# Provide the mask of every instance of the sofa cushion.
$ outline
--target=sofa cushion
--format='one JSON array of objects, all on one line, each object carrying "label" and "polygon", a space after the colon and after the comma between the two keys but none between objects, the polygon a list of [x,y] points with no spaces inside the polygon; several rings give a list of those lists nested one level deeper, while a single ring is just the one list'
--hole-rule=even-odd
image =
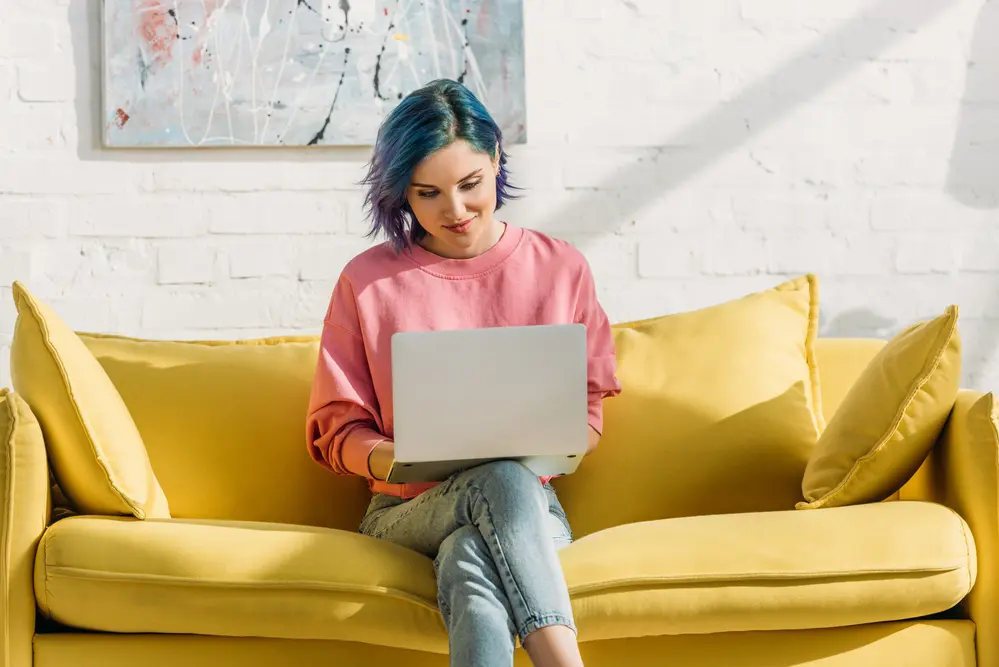
[{"label": "sofa cushion", "polygon": [[583,538],[562,552],[562,563],[584,640],[663,634],[680,634],[835,627],[913,618],[948,610],[967,595],[976,580],[977,564],[973,539],[965,522],[949,508],[932,503],[892,502],[803,512],[793,511],[692,517],[621,526]]},{"label": "sofa cushion", "polygon": [[954,404],[961,380],[961,343],[957,328],[958,308],[952,305],[940,317],[910,327],[897,335],[874,357],[857,380],[819,440],[806,467],[802,483],[804,502],[798,504],[798,509],[811,509],[881,501],[896,493],[917,470],[935,443]]},{"label": "sofa cushion", "polygon": [[348,640],[438,652],[447,651],[446,633],[436,603],[436,587],[432,561],[413,551],[351,531],[264,523],[191,520],[139,521],[114,517],[78,517],[61,520],[47,531],[36,554],[35,595],[41,612],[65,624],[93,630],[133,633],[144,632]]},{"label": "sofa cushion", "polygon": [[62,489],[78,509],[89,514],[123,514],[138,517],[170,517],[170,512],[166,497],[151,466],[144,442],[121,396],[101,366],[75,333],[46,305],[35,297],[20,283],[14,283],[13,294],[18,313],[11,349],[10,370],[14,386],[32,408],[42,428],[52,466]]},{"label": "sofa cushion", "polygon": [[98,360],[119,391],[141,432],[157,475],[168,495],[173,517],[301,524],[355,530],[371,497],[364,479],[335,475],[315,464],[305,451],[305,421],[311,384],[318,357],[318,337],[278,337],[232,341],[153,341],[106,335],[80,334],[82,340]]},{"label": "sofa cushion", "polygon": [[620,524],[682,516],[790,509],[801,499],[801,478],[822,426],[814,350],[818,313],[817,280],[808,276],[714,307],[613,326],[622,394],[604,402],[604,431],[598,448],[583,462],[575,474],[554,481],[578,537]]},{"label": "sofa cushion", "polygon": [[[560,552],[582,641],[651,635],[834,627],[915,617],[946,610],[965,596],[975,580],[975,546],[964,522],[948,508],[928,503],[898,502],[803,512],[793,511],[681,518],[623,526],[587,536]],[[133,633],[145,632],[349,640],[440,652],[446,651],[446,634],[436,607],[433,567],[429,558],[386,542],[345,531],[251,523],[172,520],[143,522],[109,517],[71,517],[52,526],[43,538],[36,561],[35,588],[40,610],[65,624],[93,630]]]}]

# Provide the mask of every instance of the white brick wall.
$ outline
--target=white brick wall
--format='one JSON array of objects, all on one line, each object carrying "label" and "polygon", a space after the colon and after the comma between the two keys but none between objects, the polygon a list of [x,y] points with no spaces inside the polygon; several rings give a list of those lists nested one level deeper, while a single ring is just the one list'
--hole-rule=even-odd
[{"label": "white brick wall", "polygon": [[[794,0],[527,0],[528,145],[512,147],[511,170],[528,195],[502,212],[507,219],[571,239],[590,257],[604,306],[615,321],[714,304],[810,270],[821,277],[823,335],[887,336],[954,303],[962,305],[966,386],[999,390],[999,46],[999,2],[978,0],[857,0],[817,3]],[[345,262],[367,244],[358,188],[367,150],[103,151],[98,146],[99,0],[9,0],[0,6],[0,386],[9,384],[7,354],[14,320],[9,285],[22,279],[77,328],[155,337],[231,338],[317,330],[336,276]]]}]

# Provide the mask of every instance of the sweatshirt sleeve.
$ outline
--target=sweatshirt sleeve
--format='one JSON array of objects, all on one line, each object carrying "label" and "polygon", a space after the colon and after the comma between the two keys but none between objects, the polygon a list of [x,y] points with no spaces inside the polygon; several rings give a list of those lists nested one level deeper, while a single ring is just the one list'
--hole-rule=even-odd
[{"label": "sweatshirt sleeve", "polygon": [[353,291],[348,280],[342,275],[336,286],[324,321],[317,364],[310,396],[306,426],[308,451],[315,461],[338,474],[354,474],[369,478],[368,457],[381,438],[382,424],[368,364]]},{"label": "sweatshirt sleeve", "polygon": [[585,260],[580,279],[576,310],[576,321],[585,325],[587,331],[589,424],[598,433],[603,434],[603,419],[602,402],[604,398],[619,395],[622,388],[616,376],[616,354],[612,332],[608,318],[597,298],[591,270]]}]

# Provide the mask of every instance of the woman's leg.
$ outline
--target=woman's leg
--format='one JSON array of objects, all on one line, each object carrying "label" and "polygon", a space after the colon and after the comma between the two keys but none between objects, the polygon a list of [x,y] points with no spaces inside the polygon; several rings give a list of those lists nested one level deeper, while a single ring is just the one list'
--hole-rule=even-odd
[{"label": "woman's leg", "polygon": [[[477,582],[483,592],[490,587],[473,567],[465,567],[456,555],[484,544],[495,569],[495,576],[506,598],[500,604],[512,618],[501,626],[494,621],[493,631],[506,633],[511,628],[523,641],[540,627],[561,626],[574,635],[574,627],[568,595],[550,528],[549,497],[534,474],[520,464],[512,461],[501,461],[480,466],[458,474],[409,502],[376,510],[362,523],[362,531],[375,537],[389,540],[433,557],[440,557],[445,539],[462,527],[475,526],[482,542],[475,547],[467,546],[474,542],[460,536],[448,547],[449,574],[439,574],[441,579],[453,572]],[[460,641],[476,642],[477,638],[461,636]]]},{"label": "woman's leg", "polygon": [[513,615],[499,574],[484,540],[477,527],[470,525],[458,529],[443,541],[434,563],[438,584],[438,601],[449,635],[450,664],[487,667],[493,665],[508,667],[513,664],[514,636]]}]

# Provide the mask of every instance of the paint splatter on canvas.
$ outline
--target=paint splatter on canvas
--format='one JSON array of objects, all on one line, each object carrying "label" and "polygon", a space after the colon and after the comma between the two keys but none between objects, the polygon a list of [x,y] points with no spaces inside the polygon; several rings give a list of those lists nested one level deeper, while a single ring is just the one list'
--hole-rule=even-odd
[{"label": "paint splatter on canvas", "polygon": [[371,145],[383,117],[409,92],[436,78],[461,80],[486,104],[510,143],[526,139],[522,0],[104,0],[104,135],[106,147],[173,147]]}]

